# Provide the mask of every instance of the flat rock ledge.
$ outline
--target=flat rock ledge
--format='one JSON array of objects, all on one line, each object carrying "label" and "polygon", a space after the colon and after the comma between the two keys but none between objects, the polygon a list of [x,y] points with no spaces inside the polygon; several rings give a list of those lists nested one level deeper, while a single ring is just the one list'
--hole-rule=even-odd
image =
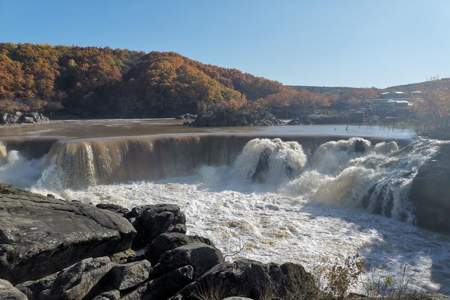
[{"label": "flat rock ledge", "polygon": [[130,247],[136,232],[133,226],[124,218],[112,212],[76,202],[70,202],[34,194],[8,186],[0,185],[0,277],[15,283],[38,278],[50,274],[70,265],[84,258],[100,256],[126,250]]},{"label": "flat rock ledge", "polygon": [[[208,238],[186,234],[185,214],[177,206],[170,204],[149,205],[134,207],[131,211],[113,204],[101,204],[96,207],[78,202],[60,200],[50,196],[46,197],[0,184],[0,299],[17,300],[69,299],[74,300],[138,300],[142,299],[155,300],[223,300],[331,300],[336,299],[319,291],[313,276],[298,264],[265,264],[256,261],[241,259],[226,263],[221,252]],[[447,300],[450,298],[440,295],[429,295],[419,298],[404,298],[409,299]],[[347,299],[360,299],[355,296]]]}]

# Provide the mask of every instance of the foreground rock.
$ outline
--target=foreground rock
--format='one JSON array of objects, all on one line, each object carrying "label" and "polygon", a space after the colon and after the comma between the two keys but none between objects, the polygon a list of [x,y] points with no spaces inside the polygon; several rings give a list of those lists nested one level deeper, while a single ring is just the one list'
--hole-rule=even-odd
[{"label": "foreground rock", "polygon": [[0,280],[0,299],[15,300],[26,300],[27,298],[25,294],[24,294],[16,288],[9,282],[5,280],[1,279]]},{"label": "foreground rock", "polygon": [[271,264],[264,264],[256,261],[248,260],[239,260],[233,263],[223,263],[214,267],[194,282],[186,287],[176,296],[171,299],[176,300],[199,300],[206,295],[215,295],[219,299],[235,296],[240,296],[255,299],[290,299],[303,300],[316,299],[319,292],[314,282],[312,275],[306,272],[302,266],[290,263],[281,265]]},{"label": "foreground rock", "polygon": [[134,287],[142,283],[148,279],[151,271],[151,265],[149,261],[145,260],[140,261],[132,262],[125,264],[115,266],[111,271],[111,275],[108,279],[108,283],[118,290],[126,290],[130,288]]},{"label": "foreground rock", "polygon": [[417,224],[421,227],[448,234],[450,234],[450,224],[449,220],[450,212],[450,143],[444,143],[439,145],[439,149],[433,158],[429,160],[420,168],[418,173],[414,179],[411,187],[409,196],[415,207],[415,212]]},{"label": "foreground rock", "polygon": [[205,244],[195,243],[178,247],[172,250],[165,252],[161,257],[158,263],[154,268],[154,274],[163,274],[180,267],[187,265],[191,265],[194,269],[194,277],[197,278],[211,268],[225,261],[222,254],[217,248]]},{"label": "foreground rock", "polygon": [[184,214],[178,206],[169,204],[161,204],[159,205],[151,205],[141,206],[133,208],[131,212],[127,214],[127,218],[132,222],[138,233],[134,241],[134,248],[141,248],[151,242],[154,238],[162,233],[171,232],[186,233],[186,224],[185,226],[186,219]]},{"label": "foreground rock", "polygon": [[102,256],[128,249],[131,245],[136,232],[132,225],[124,218],[112,212],[75,202],[70,202],[37,195],[0,184],[0,278],[5,278],[15,283],[42,277],[60,270],[84,258]]},{"label": "foreground rock", "polygon": [[101,257],[99,258],[88,258],[60,272],[56,277],[50,288],[41,292],[39,297],[42,299],[84,299],[100,281],[111,269],[113,265],[108,257]]},{"label": "foreground rock", "polygon": [[193,236],[175,232],[170,233],[165,233],[161,234],[154,239],[150,244],[146,252],[146,255],[153,264],[157,263],[163,253],[167,251],[175,249],[175,248],[189,244],[198,243],[202,243],[214,247],[214,244],[208,239],[203,237],[197,236]]}]

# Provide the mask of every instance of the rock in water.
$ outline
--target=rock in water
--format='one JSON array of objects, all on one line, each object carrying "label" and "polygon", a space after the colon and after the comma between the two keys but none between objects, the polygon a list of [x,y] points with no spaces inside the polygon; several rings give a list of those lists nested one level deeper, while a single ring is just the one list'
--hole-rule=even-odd
[{"label": "rock in water", "polygon": [[9,282],[5,280],[1,279],[0,280],[0,299],[11,300],[28,300],[27,296],[17,289]]},{"label": "rock in water", "polygon": [[124,218],[112,212],[75,202],[70,202],[42,196],[0,184],[0,277],[5,278],[15,283],[36,279],[60,270],[84,258],[109,255],[129,248],[136,233],[132,225]]},{"label": "rock in water", "polygon": [[242,297],[247,297],[253,299],[266,299],[267,295],[274,299],[288,299],[305,300],[316,299],[318,293],[318,289],[311,274],[307,273],[301,265],[290,263],[280,265],[274,264],[264,264],[256,261],[248,260],[239,260],[232,263],[223,263],[214,267],[199,278],[197,280],[180,291],[178,295],[171,299],[184,300],[196,300],[201,299],[202,295],[215,295],[216,299],[221,299],[238,295]]},{"label": "rock in water", "polygon": [[410,190],[409,197],[414,204],[417,225],[428,229],[450,234],[450,224],[449,220],[450,210],[450,143],[444,143],[439,145],[439,149],[432,159],[430,159],[420,168],[418,173],[414,179]]}]

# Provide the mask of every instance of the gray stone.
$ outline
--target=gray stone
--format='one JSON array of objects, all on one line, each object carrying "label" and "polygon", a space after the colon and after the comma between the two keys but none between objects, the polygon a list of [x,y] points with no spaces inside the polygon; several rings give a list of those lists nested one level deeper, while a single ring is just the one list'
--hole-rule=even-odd
[{"label": "gray stone", "polygon": [[439,149],[432,159],[428,160],[419,170],[413,181],[409,194],[409,198],[413,203],[415,207],[416,224],[424,228],[440,232],[450,234],[450,224],[449,220],[450,212],[450,143],[444,143],[439,145]]},{"label": "gray stone", "polygon": [[0,280],[0,299],[9,300],[26,300],[28,299],[26,295],[16,288],[8,281],[1,279]]},{"label": "gray stone", "polygon": [[194,244],[189,244],[175,248],[164,253],[161,257],[158,263],[154,268],[154,272],[152,272],[151,277],[156,277],[169,271],[187,265],[191,265],[194,269],[194,277],[195,279],[214,266],[225,261],[222,254],[217,248],[204,244],[196,243]]},{"label": "gray stone", "polygon": [[282,265],[272,264],[264,264],[256,261],[248,260],[239,260],[232,263],[223,263],[214,267],[192,283],[181,290],[175,299],[180,300],[196,300],[201,299],[200,293],[213,296],[219,299],[236,296],[245,297],[253,299],[267,299],[268,296],[278,299],[288,299],[305,300],[316,299],[319,291],[316,286],[312,275],[306,272],[302,266],[297,264],[287,263]]},{"label": "gray stone", "polygon": [[24,282],[18,285],[15,286],[24,293],[30,299],[41,299],[41,294],[42,292],[51,288],[58,274],[59,273],[54,273],[52,274],[44,277],[37,280]]},{"label": "gray stone", "polygon": [[119,300],[121,296],[120,291],[116,290],[112,290],[110,291],[104,292],[97,296],[92,299],[94,300]]},{"label": "gray stone", "polygon": [[124,264],[129,262],[141,260],[146,258],[140,255],[139,257],[137,254],[134,250],[130,249],[127,249],[127,250],[115,253],[112,255],[110,255],[111,260],[116,263],[119,264]]},{"label": "gray stone", "polygon": [[117,265],[113,267],[110,273],[111,279],[111,284],[113,288],[120,290],[125,290],[138,285],[148,279],[151,270],[151,266],[150,262],[146,260],[142,260],[125,264]]},{"label": "gray stone", "polygon": [[134,248],[138,249],[143,247],[150,243],[155,237],[162,233],[169,232],[177,232],[186,233],[186,229],[185,225],[186,219],[184,214],[178,206],[170,204],[160,204],[156,205],[151,205],[141,206],[133,208],[131,212],[126,217],[132,222],[138,233],[134,241]]},{"label": "gray stone", "polygon": [[34,117],[30,117],[26,116],[22,118],[22,122],[25,123],[31,124],[35,122],[36,121],[32,118]]},{"label": "gray stone", "polygon": [[82,299],[88,295],[91,291],[111,269],[113,265],[108,257],[101,257],[97,258],[88,258],[61,271],[57,276],[50,289],[42,292],[40,297],[43,299],[74,299],[72,300]]},{"label": "gray stone", "polygon": [[136,300],[145,299],[149,300],[154,299],[167,299],[173,295],[188,284],[193,280],[193,276],[194,271],[192,266],[183,266],[183,267],[173,270],[167,273],[162,276],[140,286],[140,287],[121,298],[121,300]]},{"label": "gray stone", "polygon": [[174,232],[169,233],[165,233],[161,234],[154,239],[149,246],[146,252],[146,257],[154,264],[156,263],[164,252],[174,249],[180,246],[186,245],[192,243],[203,243],[214,247],[214,244],[208,239],[203,237],[197,236],[192,236],[180,233]]},{"label": "gray stone", "polygon": [[109,255],[129,248],[136,233],[132,225],[124,218],[114,213],[91,206],[38,195],[0,184],[0,277],[9,280],[15,284],[26,281],[40,278],[58,271],[84,258]]},{"label": "gray stone", "polygon": [[119,205],[106,203],[101,203],[96,205],[97,208],[108,210],[116,213],[122,216],[124,216],[130,212],[128,209],[123,207]]}]

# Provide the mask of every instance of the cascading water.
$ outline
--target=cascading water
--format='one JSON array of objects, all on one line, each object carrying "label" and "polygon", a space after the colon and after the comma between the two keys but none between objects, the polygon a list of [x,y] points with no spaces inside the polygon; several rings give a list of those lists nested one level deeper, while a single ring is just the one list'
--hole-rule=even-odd
[{"label": "cascading water", "polygon": [[240,248],[242,256],[268,262],[292,261],[301,263],[310,269],[323,259],[338,261],[358,252],[365,258],[368,268],[364,276],[370,277],[369,269],[382,274],[398,273],[404,266],[408,267],[412,289],[450,292],[450,243],[435,233],[425,232],[414,226],[414,208],[408,198],[408,190],[420,167],[434,155],[440,143],[436,141],[418,139],[403,147],[392,141],[375,143],[359,138],[314,144],[301,139],[286,141],[279,139],[257,138],[179,136],[172,138],[144,138],[77,140],[55,143],[47,155],[39,159],[29,159],[14,150],[4,151],[0,148],[0,181],[20,185],[42,193],[50,192],[65,198],[95,203],[110,202],[129,207],[142,204],[168,202],[179,204],[186,213],[190,233],[208,236],[226,253],[233,253]]},{"label": "cascading water", "polygon": [[241,153],[237,158],[233,165],[232,170],[233,176],[235,176],[243,181],[254,181],[264,183],[278,184],[288,179],[295,178],[300,174],[306,163],[307,159],[300,144],[296,142],[284,142],[280,139],[253,139],[246,144]]},{"label": "cascading water", "polygon": [[241,151],[221,149],[223,159],[216,160],[213,165],[223,165],[230,162],[230,158],[235,157],[234,161],[228,166],[209,168],[204,166],[210,164],[213,153],[219,154],[211,141],[188,137],[162,140],[85,140],[55,143],[49,153],[40,159],[26,159],[19,152],[14,150],[7,152],[4,144],[0,144],[0,181],[41,189],[51,190],[80,189],[91,186],[141,180],[153,180],[188,175],[200,170],[199,175],[204,179],[203,186],[208,188],[213,181],[215,188],[242,190],[243,185],[246,191],[268,191],[290,196],[298,196],[310,201],[355,208],[363,208],[372,213],[380,214],[409,222],[414,222],[413,208],[408,199],[408,190],[421,165],[433,155],[437,148],[437,142],[420,139],[401,149],[395,141],[380,142],[373,145],[370,141],[360,138],[325,142],[317,147],[308,157],[300,143],[295,141],[283,141],[279,139],[258,138],[248,141]]}]

